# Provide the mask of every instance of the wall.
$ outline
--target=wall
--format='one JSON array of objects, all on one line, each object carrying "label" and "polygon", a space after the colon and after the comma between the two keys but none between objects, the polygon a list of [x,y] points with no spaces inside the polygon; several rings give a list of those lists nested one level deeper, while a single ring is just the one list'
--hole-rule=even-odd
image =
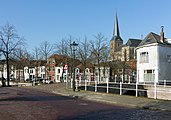
[{"label": "wall", "polygon": [[[171,100],[171,86],[165,86],[167,87],[161,86],[157,86],[157,87],[156,91],[157,89],[156,94],[157,99]],[[145,85],[144,88],[145,89],[147,90],[147,97],[150,98],[154,98],[155,97],[155,93],[154,95],[155,91],[154,93],[155,89],[154,85],[149,86],[151,85]]]},{"label": "wall", "polygon": [[161,81],[166,80],[171,82],[171,73],[170,75],[171,67],[171,46],[159,46],[159,60],[160,58],[159,67],[159,81]]}]

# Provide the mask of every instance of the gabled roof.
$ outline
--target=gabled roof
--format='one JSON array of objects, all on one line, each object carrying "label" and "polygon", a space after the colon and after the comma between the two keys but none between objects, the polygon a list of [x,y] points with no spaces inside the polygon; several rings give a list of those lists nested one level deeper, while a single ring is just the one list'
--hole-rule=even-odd
[{"label": "gabled roof", "polygon": [[[73,58],[69,57],[70,56],[62,55],[55,54],[51,55],[48,59],[49,62],[50,59],[54,59],[56,66],[57,66],[67,63],[70,67],[73,63]],[[74,64],[75,62],[75,66],[81,63],[80,62],[78,59],[75,59]]]},{"label": "gabled roof", "polygon": [[137,47],[142,41],[143,40],[137,39],[129,39],[126,44],[126,46],[135,47]]},{"label": "gabled roof", "polygon": [[[29,60],[28,62],[24,61],[27,62],[23,65],[27,66],[32,67],[45,66],[47,62],[46,60]],[[22,61],[18,61],[18,65],[20,62]]]},{"label": "gabled roof", "polygon": [[[85,66],[81,63],[77,65],[76,68],[78,68],[82,70],[83,72],[85,70]],[[88,68],[93,69],[94,65],[91,63],[87,62],[86,64],[86,68]]]},{"label": "gabled roof", "polygon": [[152,32],[150,32],[139,45],[140,46],[153,43],[161,43],[160,40],[160,36]]}]

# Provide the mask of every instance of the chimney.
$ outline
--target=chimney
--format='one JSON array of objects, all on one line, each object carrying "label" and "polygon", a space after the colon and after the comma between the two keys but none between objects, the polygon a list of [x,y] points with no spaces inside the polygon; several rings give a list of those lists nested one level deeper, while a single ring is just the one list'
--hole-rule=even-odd
[{"label": "chimney", "polygon": [[164,26],[161,26],[160,38],[160,42],[163,43],[165,42],[164,38],[165,40],[164,35],[164,30],[163,32]]}]

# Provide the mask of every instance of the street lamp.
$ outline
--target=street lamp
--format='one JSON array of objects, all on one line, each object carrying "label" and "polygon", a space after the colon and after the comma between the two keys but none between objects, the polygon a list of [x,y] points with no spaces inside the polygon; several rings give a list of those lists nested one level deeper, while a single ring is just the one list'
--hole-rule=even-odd
[{"label": "street lamp", "polygon": [[75,40],[74,42],[69,45],[71,45],[72,53],[74,57],[73,62],[73,71],[72,69],[73,73],[73,80],[72,83],[73,81],[72,86],[74,92],[75,90],[75,64],[74,66],[75,58],[75,52],[78,45],[79,44],[75,43]]}]

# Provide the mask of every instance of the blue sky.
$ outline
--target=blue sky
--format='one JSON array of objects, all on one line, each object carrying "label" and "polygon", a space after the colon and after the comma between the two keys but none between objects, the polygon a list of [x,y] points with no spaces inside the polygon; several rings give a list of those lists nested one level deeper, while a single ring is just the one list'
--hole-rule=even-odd
[{"label": "blue sky", "polygon": [[160,34],[160,26],[164,25],[165,36],[168,38],[171,38],[171,6],[170,8],[171,2],[170,0],[0,0],[0,24],[1,26],[7,23],[7,20],[11,24],[13,24],[17,30],[17,32],[20,36],[24,36],[27,41],[27,46],[28,50],[32,50],[34,47],[39,45],[43,41],[49,41],[50,43],[54,43],[61,40],[62,38],[66,38],[70,35],[76,38],[83,39],[85,35],[89,39],[93,39],[93,35],[97,35],[98,33],[102,33],[110,41],[113,32],[114,20],[115,15],[117,11],[119,21],[120,33],[125,43],[129,38],[141,38],[141,35],[146,36],[150,31]]}]

